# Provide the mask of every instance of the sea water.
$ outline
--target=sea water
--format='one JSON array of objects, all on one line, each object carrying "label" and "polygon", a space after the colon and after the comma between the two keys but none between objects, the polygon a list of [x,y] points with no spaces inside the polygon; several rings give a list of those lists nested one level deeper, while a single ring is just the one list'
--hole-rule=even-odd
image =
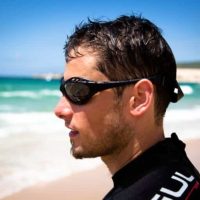
[{"label": "sea water", "polygon": [[[100,163],[99,159],[93,159],[75,160],[70,154],[70,144],[68,134],[68,130],[64,126],[65,123],[55,117],[53,110],[61,95],[59,91],[59,80],[47,80],[26,78],[0,77],[0,198],[1,198],[27,187],[38,183],[42,183],[69,175],[81,170],[85,170],[95,167]],[[176,132],[181,139],[200,138],[200,88],[200,84],[192,83],[184,83],[180,85],[186,95],[178,104],[171,104],[165,118],[165,131],[167,137],[173,132]]]}]

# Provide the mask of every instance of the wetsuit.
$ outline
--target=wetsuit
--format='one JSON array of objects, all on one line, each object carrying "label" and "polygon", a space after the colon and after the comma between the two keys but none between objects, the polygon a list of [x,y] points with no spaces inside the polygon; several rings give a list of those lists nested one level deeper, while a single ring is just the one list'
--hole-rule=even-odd
[{"label": "wetsuit", "polygon": [[104,200],[169,200],[173,199],[190,200],[200,200],[200,176],[198,172],[188,159],[184,150],[185,146],[183,142],[179,140],[174,132],[171,137],[164,140],[155,145],[139,156],[131,162],[121,169],[112,177],[114,185],[113,189],[104,197]]}]

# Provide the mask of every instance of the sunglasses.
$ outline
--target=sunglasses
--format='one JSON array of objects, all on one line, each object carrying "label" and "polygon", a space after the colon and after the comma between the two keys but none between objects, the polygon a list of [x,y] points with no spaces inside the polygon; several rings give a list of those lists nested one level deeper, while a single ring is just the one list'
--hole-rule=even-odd
[{"label": "sunglasses", "polygon": [[[128,85],[133,84],[141,80],[143,78],[128,80],[117,81],[101,82],[97,82],[85,79],[78,77],[73,77],[65,81],[64,78],[61,79],[60,90],[65,97],[70,101],[75,104],[80,105],[86,104],[91,98],[92,96],[98,92],[108,89],[118,87],[124,86]],[[152,81],[160,80],[160,76],[159,75],[155,75],[157,76],[153,76],[145,79],[147,79]]]}]

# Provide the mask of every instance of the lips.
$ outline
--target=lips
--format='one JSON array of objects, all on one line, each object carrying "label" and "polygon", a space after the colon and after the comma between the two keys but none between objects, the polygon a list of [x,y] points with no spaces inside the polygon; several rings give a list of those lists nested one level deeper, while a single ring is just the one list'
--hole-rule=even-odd
[{"label": "lips", "polygon": [[75,136],[79,135],[79,131],[77,131],[77,129],[73,126],[68,123],[70,122],[65,121],[65,127],[69,129],[70,130],[69,135],[70,138],[77,137]]},{"label": "lips", "polygon": [[76,137],[79,133],[78,131],[71,130],[69,133],[70,138]]}]

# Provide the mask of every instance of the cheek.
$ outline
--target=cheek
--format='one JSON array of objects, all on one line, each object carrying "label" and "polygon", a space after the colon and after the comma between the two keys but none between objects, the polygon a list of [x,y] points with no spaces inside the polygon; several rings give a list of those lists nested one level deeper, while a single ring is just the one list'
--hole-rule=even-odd
[{"label": "cheek", "polygon": [[88,104],[88,107],[83,110],[85,111],[80,112],[75,114],[74,119],[76,122],[78,127],[82,133],[82,134],[93,135],[97,135],[101,134],[101,133],[106,126],[110,119],[113,111],[113,106],[112,106],[107,103],[106,105],[105,102],[94,106],[91,106],[91,108]]},{"label": "cheek", "polygon": [[97,96],[94,95],[92,100],[87,104],[78,108],[74,113],[73,118],[73,120],[76,126],[82,133],[82,135],[93,135],[94,137],[97,135],[102,134],[103,131],[110,122],[115,115],[113,114],[118,107],[119,109],[119,105],[117,105],[114,94],[112,91],[105,91],[95,95]]},{"label": "cheek", "polygon": [[78,127],[87,134],[91,134],[90,133],[94,134],[98,134],[102,129],[104,125],[106,120],[107,112],[104,111],[106,110],[99,109],[96,111],[95,109],[90,112],[85,112],[79,113],[79,114],[76,119],[76,122],[78,122]]},{"label": "cheek", "polygon": [[88,110],[87,115],[88,116],[85,116],[90,124],[91,129],[96,130],[98,129],[102,130],[107,123],[113,112],[114,108],[114,101],[111,101],[111,98],[105,98],[101,98],[103,99],[98,103],[95,104],[92,109]]}]

